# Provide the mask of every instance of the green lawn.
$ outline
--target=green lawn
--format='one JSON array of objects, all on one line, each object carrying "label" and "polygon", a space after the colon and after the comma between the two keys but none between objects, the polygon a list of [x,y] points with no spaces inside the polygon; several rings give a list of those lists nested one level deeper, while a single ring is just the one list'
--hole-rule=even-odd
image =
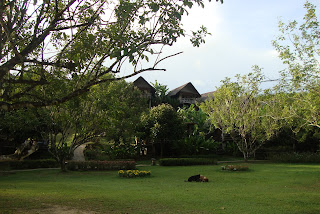
[{"label": "green lawn", "polygon": [[[71,172],[63,174],[56,170],[46,170],[23,172],[17,172],[13,174],[0,174],[0,213],[42,213],[54,208],[72,209],[76,213],[85,213],[89,211],[100,213],[265,213],[305,213],[320,213],[320,165],[292,164],[248,164],[251,170],[246,172],[229,172],[220,170],[221,165],[209,166],[165,167],[157,166],[139,167],[138,170],[152,170],[152,177],[130,179],[117,177],[117,172]],[[188,177],[199,173],[209,177],[209,183],[194,183],[184,182]]]}]

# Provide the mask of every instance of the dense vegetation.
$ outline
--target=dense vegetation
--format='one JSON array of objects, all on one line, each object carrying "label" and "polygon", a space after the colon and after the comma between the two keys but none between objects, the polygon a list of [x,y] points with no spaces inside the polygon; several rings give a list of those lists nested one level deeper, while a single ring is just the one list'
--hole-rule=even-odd
[{"label": "dense vegetation", "polygon": [[[236,82],[227,77],[214,94],[214,99],[209,99],[202,103],[178,108],[177,101],[168,98],[168,87],[157,82],[153,84],[156,90],[151,110],[141,91],[112,73],[115,65],[119,72],[125,56],[136,70],[140,60],[147,58],[147,53],[152,54],[153,50],[147,43],[138,48],[129,45],[141,40],[143,36],[149,36],[148,32],[132,31],[114,39],[121,41],[128,39],[130,44],[125,44],[118,50],[115,45],[104,56],[100,49],[82,49],[89,54],[70,59],[70,63],[76,63],[80,70],[76,72],[66,69],[64,64],[35,61],[28,61],[7,67],[6,63],[0,65],[10,74],[7,78],[1,76],[5,84],[1,84],[0,137],[1,153],[5,155],[13,153],[16,147],[29,137],[43,144],[41,151],[45,149],[49,151],[43,158],[53,158],[59,163],[62,170],[66,170],[65,162],[73,157],[73,150],[84,144],[88,145],[85,153],[88,160],[108,160],[171,157],[184,157],[204,155],[242,155],[245,160],[255,158],[285,160],[289,152],[293,158],[295,153],[313,154],[319,157],[320,120],[319,116],[320,108],[319,80],[320,76],[319,62],[320,28],[315,6],[306,2],[306,13],[301,25],[296,20],[287,24],[280,22],[279,29],[280,35],[273,43],[275,48],[279,53],[280,58],[287,67],[281,74],[282,78],[274,88],[262,90],[260,86],[262,82],[266,81],[261,68],[253,65],[253,72],[246,75],[236,75]],[[182,5],[169,1],[168,5],[173,11],[163,12],[165,5],[147,4],[145,17],[159,11],[169,16],[172,12],[176,16],[160,21],[161,25],[176,29],[172,31],[167,28],[161,35],[168,40],[159,42],[167,46],[185,33],[180,24],[181,16],[193,1],[183,1]],[[68,37],[58,40],[56,33],[52,33],[53,38],[60,42],[56,48],[61,51],[60,56],[62,60],[72,55],[72,48],[85,46],[84,41],[87,37],[94,40],[101,37],[92,33],[104,33],[103,29],[94,27],[91,31],[82,32],[69,43]],[[133,11],[143,6],[136,2],[122,1],[115,8],[117,21],[108,31],[116,30],[123,19],[122,15],[135,14],[132,18],[138,20],[137,26],[141,27],[150,21],[137,16],[141,11]],[[49,78],[46,69],[52,69],[54,75],[48,85],[43,86],[28,74],[30,68],[39,69],[34,76],[43,75],[44,79]],[[60,6],[45,2],[37,15],[45,17],[51,7],[61,10],[64,2]],[[203,42],[202,37],[207,31],[203,27],[192,40],[196,46]],[[104,67],[101,63],[108,58],[115,60],[110,68]],[[30,52],[39,57],[46,50],[35,49]],[[88,12],[88,17],[92,17],[95,12],[103,13],[98,9]],[[77,28],[86,28],[92,24],[85,22],[84,26],[73,25]],[[5,6],[8,11],[19,13],[16,9]],[[10,69],[19,69],[21,73],[12,73]],[[14,60],[15,56],[11,54],[6,42],[9,56]],[[26,87],[30,81],[36,84],[30,88]],[[25,50],[19,42],[18,49]],[[101,2],[101,7],[106,6],[107,2]],[[153,70],[161,60],[154,63]],[[29,158],[36,158],[40,156],[35,154]],[[203,1],[194,1],[201,6]],[[99,56],[102,61],[96,65]],[[120,8],[128,8],[121,13]],[[19,86],[16,81],[24,81]],[[97,14],[94,21],[100,20]],[[56,23],[55,27],[64,28]],[[128,46],[133,50],[129,54]],[[36,106],[45,106],[41,108],[32,108]],[[90,2],[85,6],[91,8]],[[137,69],[135,74],[143,70]],[[66,25],[66,30],[72,26]],[[13,87],[17,90],[8,90]],[[40,35],[41,31],[34,34]],[[47,96],[48,100],[42,100]]]}]

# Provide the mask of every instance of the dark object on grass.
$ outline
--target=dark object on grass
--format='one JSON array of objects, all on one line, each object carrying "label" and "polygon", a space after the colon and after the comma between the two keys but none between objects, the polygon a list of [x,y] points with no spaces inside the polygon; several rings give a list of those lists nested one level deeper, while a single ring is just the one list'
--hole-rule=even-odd
[{"label": "dark object on grass", "polygon": [[194,182],[192,181],[199,182],[208,182],[208,178],[199,174],[197,175],[195,175],[188,178],[188,182]]}]

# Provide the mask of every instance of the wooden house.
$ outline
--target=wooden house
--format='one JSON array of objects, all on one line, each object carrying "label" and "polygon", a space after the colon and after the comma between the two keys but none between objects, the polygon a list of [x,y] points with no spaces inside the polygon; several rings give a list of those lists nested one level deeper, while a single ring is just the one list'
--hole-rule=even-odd
[{"label": "wooden house", "polygon": [[144,78],[140,76],[140,77],[136,79],[133,83],[133,85],[137,87],[143,93],[143,97],[148,98],[149,108],[151,108],[151,101],[153,96],[154,98],[155,91],[154,87],[149,84]]},{"label": "wooden house", "polygon": [[201,96],[194,86],[193,86],[191,82],[188,83],[177,88],[169,92],[168,95],[170,97],[179,100],[180,104],[183,105],[188,105],[195,104],[197,98],[200,98]]},{"label": "wooden house", "polygon": [[199,99],[200,102],[204,102],[209,99],[213,99],[214,101],[214,95],[215,91],[211,91],[213,92],[209,92],[202,94],[201,93],[201,97]]}]

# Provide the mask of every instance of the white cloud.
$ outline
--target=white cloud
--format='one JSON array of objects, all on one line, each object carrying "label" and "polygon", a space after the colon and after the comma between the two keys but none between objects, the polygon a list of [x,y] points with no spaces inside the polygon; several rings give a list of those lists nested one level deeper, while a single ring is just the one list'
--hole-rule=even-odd
[{"label": "white cloud", "polygon": [[192,82],[194,86],[205,86],[206,84],[201,80],[193,80]]},{"label": "white cloud", "polygon": [[[199,48],[195,48],[191,45],[188,37],[184,38],[178,40],[177,44],[164,50],[164,56],[181,51],[185,53],[166,60],[159,65],[159,68],[166,68],[167,72],[149,72],[142,74],[146,79],[153,82],[156,79],[162,84],[168,85],[171,90],[188,82],[192,82],[200,93],[216,90],[215,89],[225,77],[233,77],[237,74],[245,74],[252,71],[251,66],[257,65],[263,68],[263,72],[271,79],[278,78],[278,71],[283,70],[283,65],[279,59],[278,54],[272,47],[271,42],[278,33],[278,29],[277,25],[279,16],[285,17],[282,20],[291,20],[301,18],[305,12],[303,5],[304,1],[298,0],[285,0],[281,1],[271,0],[267,1],[229,0],[222,5],[214,1],[207,3],[205,9],[197,8],[193,8],[188,17],[184,17],[183,24],[190,30],[196,30],[202,25],[206,26],[213,35],[206,38],[206,43]],[[317,4],[319,9],[319,2],[310,1]]]}]

